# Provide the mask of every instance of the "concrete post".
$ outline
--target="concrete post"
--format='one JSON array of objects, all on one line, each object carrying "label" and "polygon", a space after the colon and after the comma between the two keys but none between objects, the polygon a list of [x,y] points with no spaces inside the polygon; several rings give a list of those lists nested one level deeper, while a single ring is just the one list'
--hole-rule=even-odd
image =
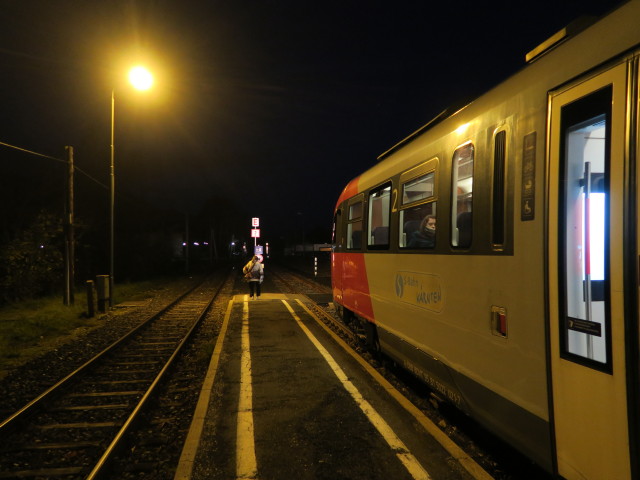
[{"label": "concrete post", "polygon": [[87,305],[88,317],[91,318],[95,316],[94,292],[94,283],[91,279],[86,282]]}]

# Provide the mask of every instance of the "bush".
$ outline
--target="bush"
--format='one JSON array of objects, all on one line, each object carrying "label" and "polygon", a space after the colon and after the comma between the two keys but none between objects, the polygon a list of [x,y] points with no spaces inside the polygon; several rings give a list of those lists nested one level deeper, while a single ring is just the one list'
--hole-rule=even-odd
[{"label": "bush", "polygon": [[64,239],[62,221],[57,215],[43,211],[38,214],[29,227],[22,231],[10,243],[0,246],[0,303],[30,298],[54,292],[62,284],[64,265],[63,249]]}]

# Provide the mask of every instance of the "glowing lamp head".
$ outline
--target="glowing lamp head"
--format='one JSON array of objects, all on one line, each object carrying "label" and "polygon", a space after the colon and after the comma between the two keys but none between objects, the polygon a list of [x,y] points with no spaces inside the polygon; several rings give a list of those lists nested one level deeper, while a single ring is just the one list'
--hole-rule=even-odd
[{"label": "glowing lamp head", "polygon": [[129,81],[136,89],[141,90],[147,90],[151,88],[153,84],[153,77],[151,73],[145,68],[141,66],[136,66],[130,70],[129,75]]}]

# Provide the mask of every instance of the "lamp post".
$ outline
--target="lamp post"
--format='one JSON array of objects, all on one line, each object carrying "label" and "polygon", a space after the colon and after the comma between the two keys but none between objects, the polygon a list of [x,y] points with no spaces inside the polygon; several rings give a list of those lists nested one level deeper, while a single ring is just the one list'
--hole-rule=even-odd
[{"label": "lamp post", "polygon": [[[109,283],[109,308],[113,307],[114,279],[114,271],[115,229],[114,225],[115,213],[115,149],[114,145],[115,129],[115,89],[111,90],[111,128],[110,151],[110,250]],[[129,80],[133,87],[139,90],[148,90],[153,84],[153,77],[149,71],[141,66],[136,66],[131,69],[129,73]]]}]

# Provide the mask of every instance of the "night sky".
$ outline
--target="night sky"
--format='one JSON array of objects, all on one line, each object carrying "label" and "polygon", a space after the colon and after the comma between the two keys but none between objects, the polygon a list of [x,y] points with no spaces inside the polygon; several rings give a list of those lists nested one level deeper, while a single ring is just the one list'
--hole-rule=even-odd
[{"label": "night sky", "polygon": [[[0,142],[64,159],[64,145],[73,145],[82,180],[103,189],[109,180],[110,100],[112,88],[116,98],[116,195],[130,195],[164,207],[195,214],[210,196],[232,198],[247,214],[247,234],[252,216],[261,217],[264,235],[277,235],[293,223],[329,228],[337,196],[349,180],[376,163],[376,157],[423,125],[446,107],[477,96],[523,67],[525,54],[581,14],[601,15],[620,1],[445,2],[435,12],[432,1],[306,1],[232,0],[226,1],[0,0]],[[45,180],[54,161],[22,154],[0,146],[5,182],[13,175]],[[146,63],[156,76],[156,88],[145,94],[135,93],[125,84],[126,68],[133,63]]]}]

